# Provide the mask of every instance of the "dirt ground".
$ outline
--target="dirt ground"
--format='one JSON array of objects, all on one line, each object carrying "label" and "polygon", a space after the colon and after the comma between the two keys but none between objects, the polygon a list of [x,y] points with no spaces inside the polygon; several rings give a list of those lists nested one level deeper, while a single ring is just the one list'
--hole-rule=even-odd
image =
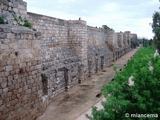
[{"label": "dirt ground", "polygon": [[113,65],[109,67],[105,67],[104,70],[98,70],[100,71],[96,74],[93,74],[91,77],[84,81],[80,84],[78,84],[73,87],[68,90],[70,91],[66,91],[56,96],[53,100],[54,101],[50,103],[43,115],[38,118],[37,120],[74,120],[83,113],[90,108],[96,103],[103,98],[102,94],[99,98],[95,96],[102,91],[101,90],[106,83],[110,82],[114,75],[113,66],[114,65],[118,66],[118,68],[123,68],[124,64],[128,63],[127,62],[133,55],[137,50],[138,49],[133,49],[133,50],[129,52],[120,58],[116,61],[111,64]]}]

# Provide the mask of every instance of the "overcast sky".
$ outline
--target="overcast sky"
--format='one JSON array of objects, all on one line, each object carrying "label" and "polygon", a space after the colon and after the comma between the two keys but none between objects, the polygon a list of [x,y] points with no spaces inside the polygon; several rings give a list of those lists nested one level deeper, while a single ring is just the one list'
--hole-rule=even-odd
[{"label": "overcast sky", "polygon": [[116,32],[123,31],[131,31],[132,33],[136,33],[140,37],[152,38],[153,36],[152,29],[150,25],[148,24],[152,22],[152,16],[154,12],[155,11],[159,11],[160,4],[159,0],[23,0],[27,2],[27,11],[44,15],[51,16],[57,18],[68,20],[78,20],[80,16],[82,18],[80,19],[87,21],[87,25],[100,27],[103,25],[107,25],[111,28],[113,28]]}]

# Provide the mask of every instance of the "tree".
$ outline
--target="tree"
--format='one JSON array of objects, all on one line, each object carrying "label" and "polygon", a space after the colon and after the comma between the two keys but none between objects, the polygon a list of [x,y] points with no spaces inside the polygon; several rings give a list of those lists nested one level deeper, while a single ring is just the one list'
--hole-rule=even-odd
[{"label": "tree", "polygon": [[[102,91],[106,99],[106,101],[102,102],[104,109],[98,111],[96,107],[92,107],[92,116],[87,116],[88,119],[93,120],[130,120],[130,118],[126,118],[124,113],[134,114],[138,113],[139,114],[156,114],[160,113],[160,95],[159,97],[160,91],[160,72],[159,68],[160,64],[160,55],[155,58],[154,57],[149,55],[147,56],[139,52],[137,55],[138,56],[136,60],[134,61],[134,65],[133,69],[134,73],[132,73],[133,77],[134,85],[132,85],[132,86],[128,84],[128,77],[124,74],[128,71],[122,71],[121,73],[114,77],[115,82],[111,82],[106,85],[103,89]],[[139,118],[144,120],[147,118]],[[149,68],[152,66],[152,69]]]},{"label": "tree", "polygon": [[102,25],[102,27],[106,30],[110,30],[110,28],[106,25]]},{"label": "tree", "polygon": [[156,48],[160,51],[160,13],[159,12],[155,12],[153,15],[153,21],[152,26],[152,30],[154,34],[154,40],[155,44],[154,42]]},{"label": "tree", "polygon": [[139,46],[139,41],[136,39],[131,39],[131,48],[137,48],[135,47]]}]

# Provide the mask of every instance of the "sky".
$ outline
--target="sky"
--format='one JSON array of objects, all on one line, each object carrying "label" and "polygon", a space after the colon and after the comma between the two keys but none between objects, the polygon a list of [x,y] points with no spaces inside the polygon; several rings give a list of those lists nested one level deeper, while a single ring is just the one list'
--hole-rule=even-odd
[{"label": "sky", "polygon": [[62,19],[69,20],[78,20],[80,16],[82,21],[83,20],[87,21],[87,25],[95,27],[102,27],[102,25],[106,25],[113,29],[117,32],[124,31],[131,31],[131,33],[136,33],[140,38],[144,37],[149,39],[153,38],[154,34],[152,33],[152,29],[151,25],[148,24],[153,22],[152,21],[152,17],[154,12],[156,11],[160,11],[159,6],[160,8],[160,4],[159,0],[23,0],[27,2],[27,11],[35,13],[49,16]]}]

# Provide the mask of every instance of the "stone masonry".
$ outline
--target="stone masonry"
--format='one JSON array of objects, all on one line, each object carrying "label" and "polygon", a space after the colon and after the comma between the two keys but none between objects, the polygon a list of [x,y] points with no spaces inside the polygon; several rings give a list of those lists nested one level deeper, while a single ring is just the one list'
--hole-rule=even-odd
[{"label": "stone masonry", "polygon": [[[22,0],[0,0],[0,17],[4,21],[0,25],[0,120],[34,120],[43,113],[47,106],[52,100],[52,98],[63,91],[67,90],[74,85],[82,82],[93,74],[101,70],[106,66],[110,65],[112,61],[117,59],[129,51],[130,51],[131,39],[137,39],[137,34],[131,34],[130,31],[116,33],[114,30],[106,30],[89,26],[87,26],[86,21],[80,20],[65,20],[27,12],[27,3]],[[31,24],[31,27],[25,27],[23,26],[26,20]]]}]

